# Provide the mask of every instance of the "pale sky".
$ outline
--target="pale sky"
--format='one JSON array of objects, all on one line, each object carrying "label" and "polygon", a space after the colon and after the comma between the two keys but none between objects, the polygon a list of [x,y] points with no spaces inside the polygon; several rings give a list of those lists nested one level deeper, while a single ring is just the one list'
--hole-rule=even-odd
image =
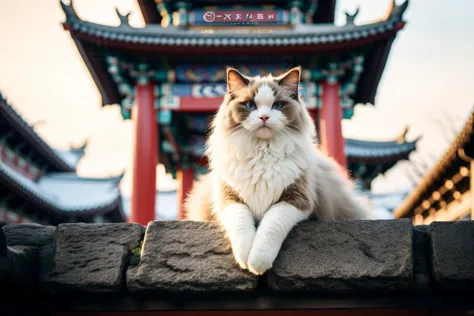
[{"label": "pale sky", "polygon": [[[86,153],[79,166],[78,173],[84,176],[103,176],[116,175],[125,169],[126,173],[122,184],[123,195],[128,196],[131,191],[131,167],[133,130],[131,121],[122,121],[118,106],[101,107],[99,93],[68,32],[63,30],[61,24],[65,19],[58,0],[32,0],[14,1],[0,0],[0,90],[27,121],[31,123],[46,119],[44,124],[37,127],[37,132],[53,147],[66,148],[71,144],[81,144],[87,137],[90,141]],[[460,128],[474,105],[474,22],[474,0],[456,0],[456,6],[452,1],[438,0],[411,0],[405,16],[408,23],[395,40],[377,95],[375,107],[358,105],[352,120],[343,123],[345,137],[365,139],[384,139],[392,137],[400,132],[405,124],[410,125],[409,140],[422,135],[417,154],[412,157],[433,155],[439,157],[448,146],[435,121],[449,114]],[[132,26],[143,26],[143,21],[136,0],[75,0],[76,11],[82,19],[109,25],[118,25],[118,19],[113,8],[118,7],[122,13],[132,12],[130,19]],[[391,0],[338,0],[337,23],[344,23],[344,9],[352,13],[357,5],[361,8],[356,23],[363,24],[379,18],[384,15]],[[374,183],[374,191],[380,192],[400,189],[408,183],[403,171],[404,167],[401,163],[385,176],[377,178]],[[165,177],[159,168],[158,188],[170,189],[174,184],[169,176]]]}]

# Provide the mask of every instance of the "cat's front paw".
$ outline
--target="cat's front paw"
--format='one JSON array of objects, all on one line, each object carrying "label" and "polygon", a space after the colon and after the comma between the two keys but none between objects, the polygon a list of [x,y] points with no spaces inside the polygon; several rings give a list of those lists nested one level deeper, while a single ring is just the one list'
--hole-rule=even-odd
[{"label": "cat's front paw", "polygon": [[248,263],[247,261],[248,270],[252,273],[256,275],[261,275],[271,268],[273,264],[274,258],[273,256],[263,251],[255,251],[252,249],[249,256]]},{"label": "cat's front paw", "polygon": [[242,269],[247,269],[247,263],[249,255],[253,242],[254,239],[255,233],[249,233],[247,234],[239,237],[239,239],[235,241],[232,245],[233,254],[235,259]]}]

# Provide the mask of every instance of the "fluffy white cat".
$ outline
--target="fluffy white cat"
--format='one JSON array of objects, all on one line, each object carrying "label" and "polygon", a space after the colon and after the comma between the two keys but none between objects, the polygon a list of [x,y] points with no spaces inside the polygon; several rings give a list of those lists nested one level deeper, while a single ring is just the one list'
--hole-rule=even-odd
[{"label": "fluffy white cat", "polygon": [[186,203],[188,220],[218,221],[227,234],[236,260],[241,267],[259,275],[270,269],[289,231],[299,222],[312,217],[323,220],[362,219],[366,216],[347,179],[343,176],[339,166],[317,149],[314,123],[298,96],[301,68],[297,67],[278,77],[246,77],[233,68],[227,69],[227,91],[225,99],[213,121],[211,134],[208,140],[207,154],[210,164],[210,172],[195,183]]}]

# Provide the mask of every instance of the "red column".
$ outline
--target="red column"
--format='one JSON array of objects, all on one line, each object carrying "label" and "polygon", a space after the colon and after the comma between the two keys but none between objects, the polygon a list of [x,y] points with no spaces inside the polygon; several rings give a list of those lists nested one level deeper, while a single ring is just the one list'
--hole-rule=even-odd
[{"label": "red column", "polygon": [[133,110],[133,117],[135,125],[135,135],[133,165],[133,171],[131,217],[129,221],[145,225],[150,221],[155,220],[156,177],[156,171],[158,151],[157,116],[155,105],[154,85],[150,83],[143,85],[138,84],[136,87],[136,104]]},{"label": "red column", "polygon": [[345,142],[342,133],[342,112],[340,104],[339,89],[339,84],[336,82],[324,82],[322,85],[322,107],[319,114],[320,146],[321,150],[334,159],[343,167],[347,167],[347,162],[345,154]]},{"label": "red column", "polygon": [[188,194],[192,188],[192,186],[194,179],[194,170],[191,168],[184,168],[178,170],[177,175],[177,179],[179,184],[178,193],[178,220],[182,220],[186,219],[184,204],[186,198]]}]

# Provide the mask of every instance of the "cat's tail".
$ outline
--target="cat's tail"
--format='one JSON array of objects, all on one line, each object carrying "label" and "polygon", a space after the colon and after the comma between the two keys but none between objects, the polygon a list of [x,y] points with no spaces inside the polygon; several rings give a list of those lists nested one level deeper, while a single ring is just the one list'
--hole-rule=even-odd
[{"label": "cat's tail", "polygon": [[343,171],[339,165],[332,159],[319,153],[320,156],[319,163],[315,168],[319,168],[318,173],[316,189],[317,193],[317,198],[316,217],[321,219],[338,220],[363,219],[369,219],[368,213],[363,206],[361,198],[355,191],[354,184],[347,178],[343,175]]},{"label": "cat's tail", "polygon": [[196,180],[194,181],[193,186],[185,201],[186,219],[196,221],[212,221],[212,185],[211,178],[210,174],[206,174],[201,176]]}]

